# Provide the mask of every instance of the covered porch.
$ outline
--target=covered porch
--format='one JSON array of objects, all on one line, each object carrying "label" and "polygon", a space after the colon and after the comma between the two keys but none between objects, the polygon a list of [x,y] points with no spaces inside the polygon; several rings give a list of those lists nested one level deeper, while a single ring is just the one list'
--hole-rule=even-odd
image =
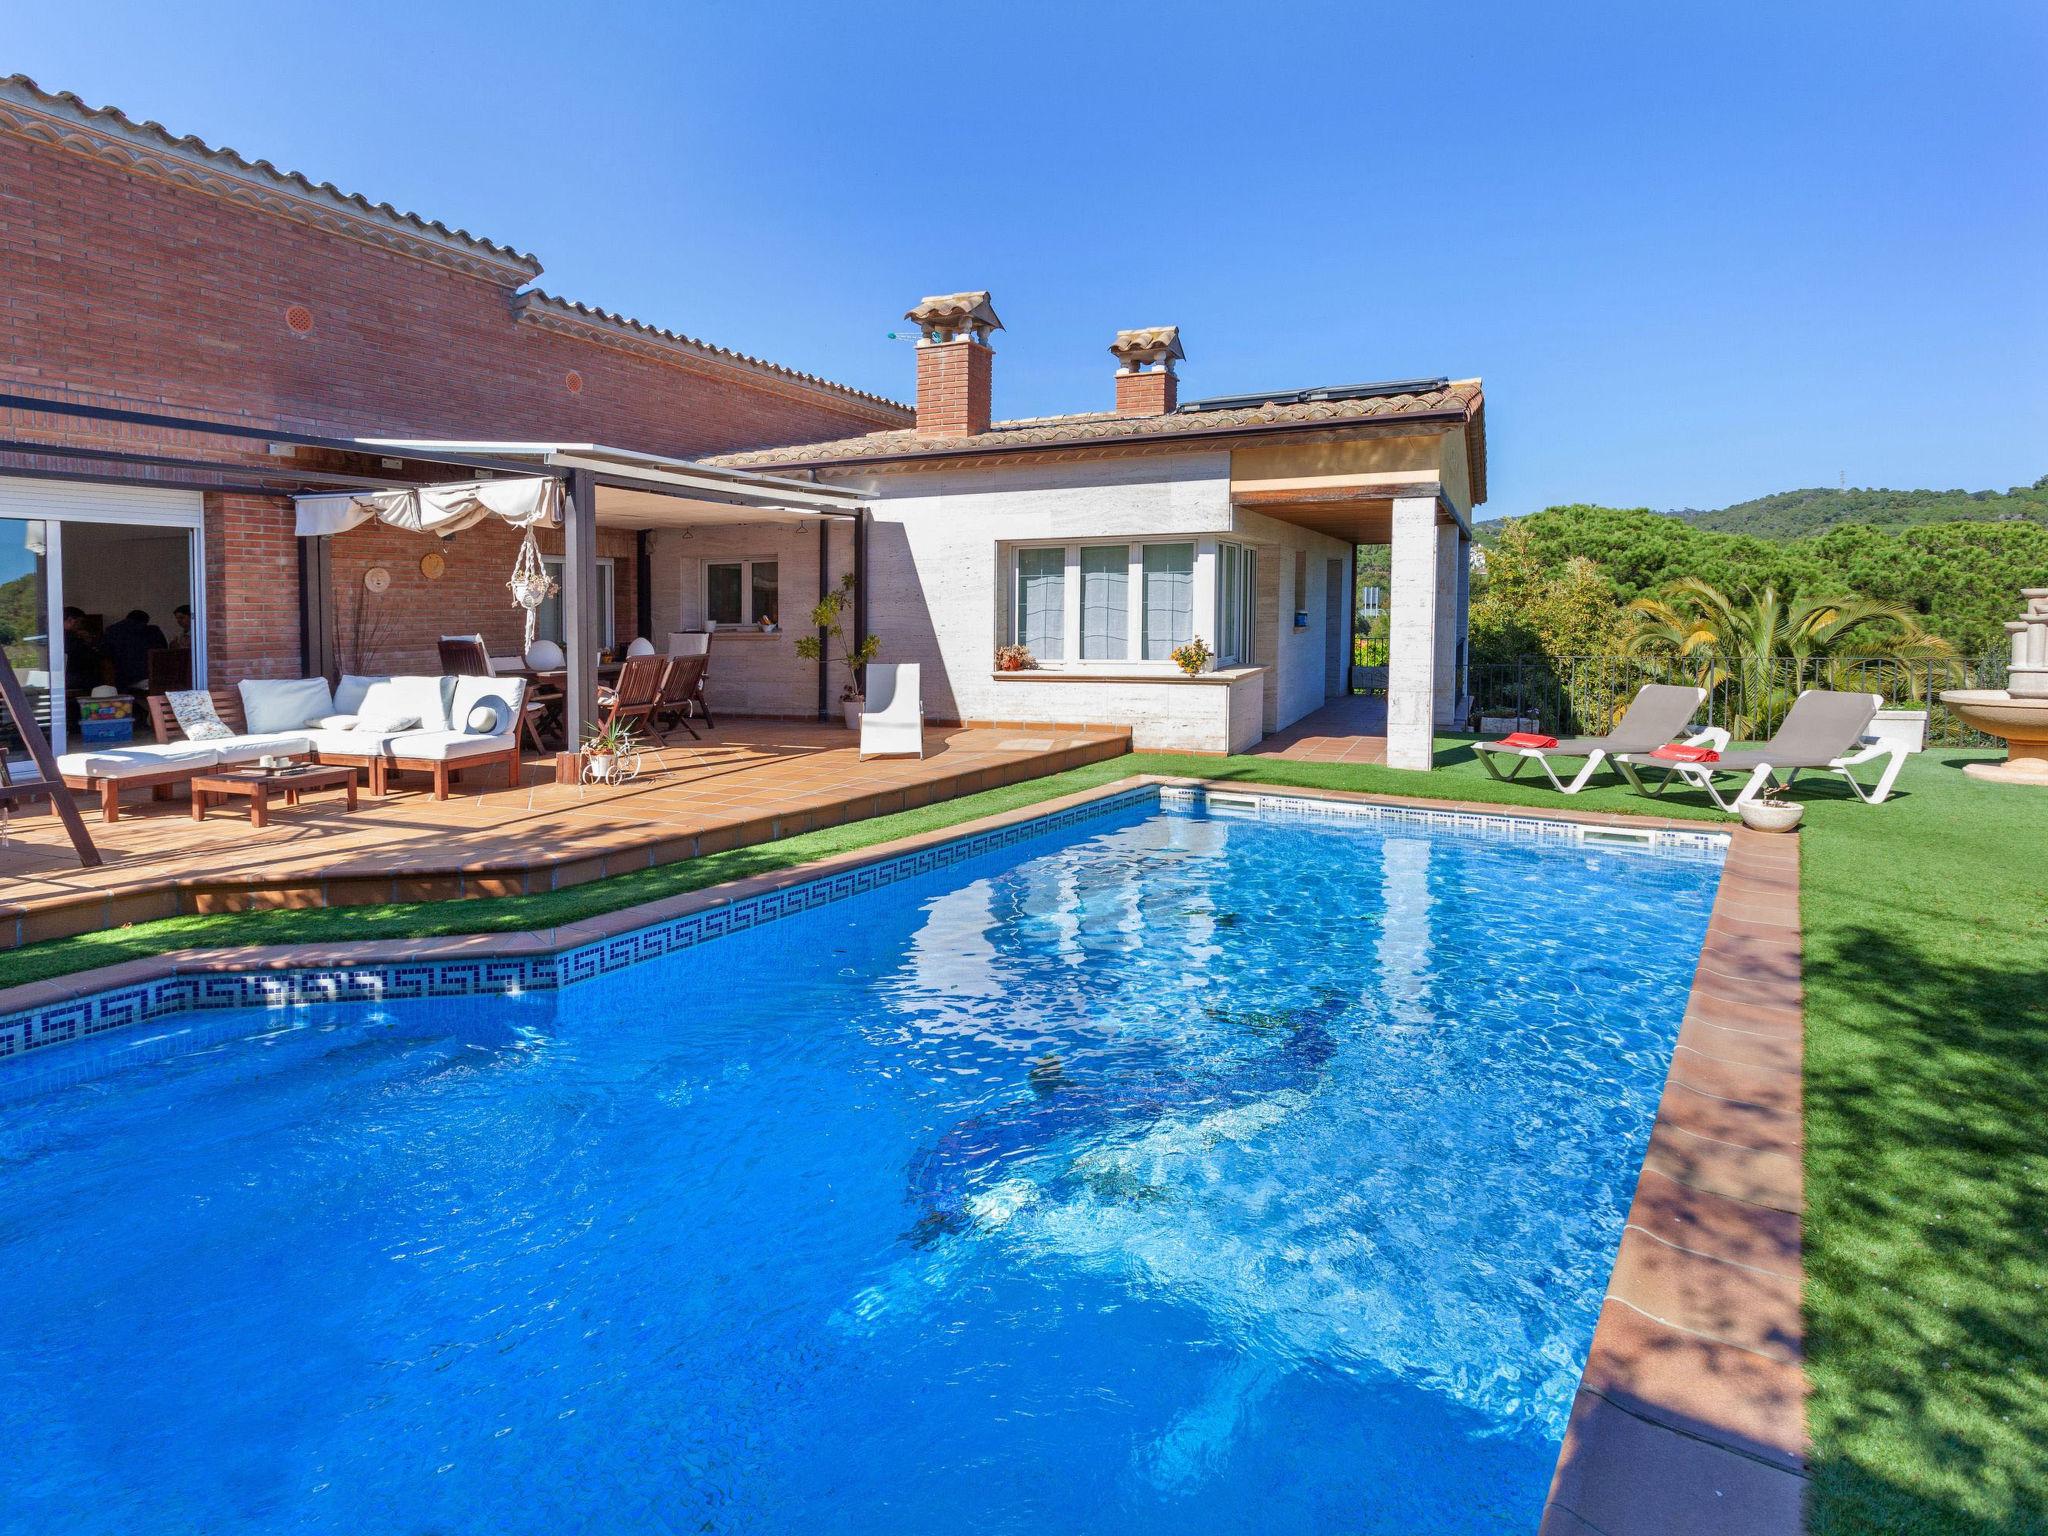
[{"label": "covered porch", "polygon": [[[846,590],[845,645],[856,646],[867,631],[865,498],[854,491],[588,444],[364,439],[362,445],[398,473],[390,490],[321,493],[298,497],[306,671],[334,676],[437,670],[441,636],[479,634],[495,663],[508,670],[528,661],[529,637],[562,650],[558,743],[566,755],[605,714],[599,688],[628,651],[668,655],[688,633],[713,655],[705,695],[712,714],[813,721],[836,715],[838,697],[854,679],[831,654],[805,660],[795,650],[811,609],[829,591]],[[506,585],[529,538],[541,554],[547,588],[532,625]],[[419,480],[422,467],[478,466],[461,479]]]},{"label": "covered porch", "polygon": [[[1380,761],[1401,769],[1426,770],[1432,766],[1435,734],[1463,724],[1467,697],[1473,487],[1465,441],[1458,433],[1437,436],[1387,435],[1333,444],[1286,444],[1240,451],[1232,456],[1232,504],[1239,512],[1273,519],[1347,542],[1355,553],[1362,546],[1389,546],[1391,570],[1385,602],[1390,621],[1385,699],[1340,698],[1265,743],[1265,750],[1322,761]],[[1355,570],[1344,601],[1343,644],[1349,661],[1356,586]]]}]

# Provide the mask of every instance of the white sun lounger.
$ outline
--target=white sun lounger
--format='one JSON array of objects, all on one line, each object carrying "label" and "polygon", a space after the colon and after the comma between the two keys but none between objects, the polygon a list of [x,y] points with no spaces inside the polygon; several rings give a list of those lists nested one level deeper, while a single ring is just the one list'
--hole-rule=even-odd
[{"label": "white sun lounger", "polygon": [[[1635,753],[1617,758],[1617,765],[1636,788],[1655,795],[1676,781],[1705,791],[1720,809],[1732,813],[1767,790],[1775,776],[1788,789],[1801,771],[1823,772],[1842,778],[1865,804],[1881,804],[1889,795],[1909,754],[1903,745],[1871,741],[1866,734],[1883,702],[1880,694],[1813,689],[1801,692],[1770,742],[1757,749],[1723,753],[1714,763],[1674,763]],[[1880,759],[1887,760],[1876,784],[1868,789],[1851,770]],[[1723,795],[1714,778],[1739,772],[1747,778],[1732,798]],[[1645,785],[1638,772],[1646,766],[1670,770],[1655,786]]]},{"label": "white sun lounger", "polygon": [[[1482,765],[1491,776],[1504,782],[1514,778],[1533,760],[1559,791],[1567,795],[1579,792],[1602,763],[1626,753],[1645,753],[1675,741],[1706,698],[1705,689],[1685,685],[1647,684],[1641,688],[1612,730],[1606,736],[1567,738],[1550,747],[1521,747],[1492,742],[1474,744]],[[1727,744],[1728,733],[1715,726],[1687,738],[1685,744],[1718,748]],[[1584,764],[1569,782],[1561,780],[1549,759],[1583,757]],[[1507,773],[1500,772],[1496,758],[1516,759]]]}]

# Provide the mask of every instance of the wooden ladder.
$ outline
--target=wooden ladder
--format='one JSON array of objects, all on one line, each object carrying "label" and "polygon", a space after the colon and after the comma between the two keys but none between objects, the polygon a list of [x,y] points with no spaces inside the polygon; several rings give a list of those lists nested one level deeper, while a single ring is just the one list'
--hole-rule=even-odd
[{"label": "wooden ladder", "polygon": [[87,830],[70,791],[59,774],[47,739],[38,725],[9,658],[0,651],[0,707],[4,707],[34,762],[39,778],[14,780],[0,760],[0,808],[47,798],[62,821],[83,867],[98,867],[103,861]]}]

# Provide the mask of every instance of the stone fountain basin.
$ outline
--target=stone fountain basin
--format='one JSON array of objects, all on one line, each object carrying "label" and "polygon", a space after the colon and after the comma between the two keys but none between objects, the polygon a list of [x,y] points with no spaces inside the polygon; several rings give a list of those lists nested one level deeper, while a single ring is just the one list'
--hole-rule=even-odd
[{"label": "stone fountain basin", "polygon": [[1948,690],[1940,694],[1942,702],[1967,725],[1984,733],[2006,738],[2009,758],[2003,763],[1975,763],[1965,766],[1966,774],[1996,782],[2024,783],[2048,786],[2048,698],[2016,698],[2006,692],[1993,690]]}]

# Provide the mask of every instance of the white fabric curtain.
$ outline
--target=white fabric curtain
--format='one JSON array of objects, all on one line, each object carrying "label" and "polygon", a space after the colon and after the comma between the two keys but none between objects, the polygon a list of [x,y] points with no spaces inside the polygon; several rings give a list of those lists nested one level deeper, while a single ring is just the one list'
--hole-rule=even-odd
[{"label": "white fabric curtain", "polygon": [[562,486],[556,477],[525,477],[413,489],[311,495],[296,497],[296,531],[299,537],[323,537],[345,532],[373,519],[409,531],[448,534],[470,527],[492,516],[518,527],[528,527],[557,518]]}]

